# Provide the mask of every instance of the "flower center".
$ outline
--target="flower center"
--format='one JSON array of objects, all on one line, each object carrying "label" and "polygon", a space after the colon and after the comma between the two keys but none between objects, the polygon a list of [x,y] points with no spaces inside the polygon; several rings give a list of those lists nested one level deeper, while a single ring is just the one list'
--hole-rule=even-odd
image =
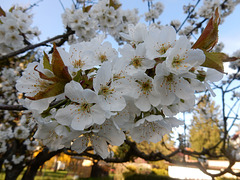
[{"label": "flower center", "polygon": [[143,93],[144,94],[145,94],[149,93],[152,89],[153,86],[150,80],[148,80],[145,82],[137,81],[137,84],[138,82],[141,86],[141,89]]},{"label": "flower center", "polygon": [[89,113],[90,113],[90,108],[92,105],[86,102],[82,102],[80,105],[80,107],[79,111],[83,111]]},{"label": "flower center", "polygon": [[105,85],[106,86],[102,85],[101,86],[101,87],[98,93],[98,95],[102,95],[106,97],[111,94],[113,93],[113,89],[110,89],[110,87]]},{"label": "flower center", "polygon": [[135,57],[131,59],[130,65],[132,65],[137,69],[142,66],[142,60],[144,59],[138,56],[135,56]]},{"label": "flower center", "polygon": [[160,49],[156,51],[161,55],[165,54],[167,50],[172,46],[169,44],[165,45],[167,44],[162,44],[160,48],[158,48]]},{"label": "flower center", "polygon": [[24,132],[20,129],[18,129],[17,132],[18,135],[20,135]]},{"label": "flower center", "polygon": [[171,91],[173,90],[171,89],[175,89],[176,81],[175,83],[173,75],[171,72],[168,76],[164,76],[164,80],[162,84],[160,85],[161,87],[165,86],[166,88],[167,89]]},{"label": "flower center", "polygon": [[99,59],[101,62],[102,63],[108,60],[107,56],[104,54],[100,54],[99,57]]},{"label": "flower center", "polygon": [[179,67],[182,67],[181,63],[186,59],[184,58],[180,58],[180,56],[178,55],[174,57],[172,62],[172,66],[175,68],[175,66],[178,70]]},{"label": "flower center", "polygon": [[120,72],[119,74],[113,74],[113,81],[114,81],[121,79],[126,77],[123,75],[122,76]]},{"label": "flower center", "polygon": [[165,76],[166,83],[167,82],[172,82],[173,80],[173,74],[171,73],[167,76]]},{"label": "flower center", "polygon": [[78,60],[73,61],[73,63],[72,63],[75,68],[81,68],[86,64],[80,59]]}]

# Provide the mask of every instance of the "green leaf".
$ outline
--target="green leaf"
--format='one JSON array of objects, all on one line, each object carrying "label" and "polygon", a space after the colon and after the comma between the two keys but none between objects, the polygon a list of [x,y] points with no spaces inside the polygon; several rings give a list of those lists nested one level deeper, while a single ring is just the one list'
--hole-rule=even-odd
[{"label": "green leaf", "polygon": [[228,59],[228,56],[226,54],[218,52],[210,52],[204,51],[206,57],[205,61],[201,66],[207,67],[215,69],[220,72],[224,73],[223,61],[226,59]]},{"label": "green leaf", "polygon": [[61,101],[57,101],[60,102],[54,105],[49,104],[51,105],[48,107],[49,108],[44,111],[42,111],[44,112],[40,115],[44,118],[52,114],[50,113],[51,109],[56,108],[58,108],[65,104],[67,104],[69,100],[67,99],[65,99]]},{"label": "green leaf", "polygon": [[74,76],[73,80],[77,82],[80,82],[82,75],[82,70],[79,70],[76,75],[77,76]]},{"label": "green leaf", "polygon": [[37,100],[51,97],[56,96],[63,93],[64,91],[65,83],[64,83],[60,81],[61,82],[57,82],[48,86],[48,88],[43,91],[38,92],[35,96],[31,97],[26,97],[32,100]]},{"label": "green leaf", "polygon": [[48,70],[52,71],[52,67],[50,63],[50,61],[48,56],[44,51],[43,62],[44,69],[48,69]]},{"label": "green leaf", "polygon": [[15,11],[15,6],[12,6],[9,10],[9,12],[13,12],[14,9]]}]

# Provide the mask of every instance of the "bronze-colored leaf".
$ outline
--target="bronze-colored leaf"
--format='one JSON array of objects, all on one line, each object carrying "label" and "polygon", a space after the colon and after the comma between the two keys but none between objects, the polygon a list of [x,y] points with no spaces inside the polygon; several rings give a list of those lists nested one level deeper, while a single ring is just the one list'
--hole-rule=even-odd
[{"label": "bronze-colored leaf", "polygon": [[1,8],[1,5],[0,8],[0,16],[6,16],[6,15],[5,11]]},{"label": "bronze-colored leaf", "polygon": [[89,12],[92,6],[93,5],[88,5],[90,6],[84,6],[82,7],[82,11],[87,13],[88,12]]},{"label": "bronze-colored leaf", "polygon": [[44,74],[35,68],[37,68],[37,64],[34,68],[34,70],[38,72],[41,79],[52,81],[54,82],[58,82],[60,80],[56,77],[49,77]]},{"label": "bronze-colored leaf", "polygon": [[65,83],[61,82],[56,82],[56,83],[49,85],[48,88],[43,91],[38,92],[35,96],[31,97],[26,97],[29,98],[31,100],[38,100],[51,97],[56,96],[63,93],[64,91]]},{"label": "bronze-colored leaf", "polygon": [[220,22],[219,12],[218,11],[218,7],[215,11],[215,13],[211,19],[209,21],[206,27],[201,35],[192,47],[193,49],[197,49],[198,48],[203,50],[210,51],[216,44],[218,40],[218,26]]},{"label": "bronze-colored leaf", "polygon": [[226,57],[226,59],[223,59],[223,62],[232,62],[237,60],[240,59],[240,57]]},{"label": "bronze-colored leaf", "polygon": [[56,50],[56,46],[54,43],[52,58],[52,70],[55,76],[59,78],[60,79],[65,80],[67,82],[71,81],[72,79],[69,73],[67,68],[64,63],[57,49]]},{"label": "bronze-colored leaf", "polygon": [[116,10],[120,7],[121,7],[121,4],[118,4],[116,0],[109,0],[109,6],[112,7]]}]

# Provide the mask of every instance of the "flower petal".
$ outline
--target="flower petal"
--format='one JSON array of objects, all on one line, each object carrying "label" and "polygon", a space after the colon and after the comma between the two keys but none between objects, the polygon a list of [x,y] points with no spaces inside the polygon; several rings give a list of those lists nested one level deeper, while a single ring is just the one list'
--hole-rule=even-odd
[{"label": "flower petal", "polygon": [[88,142],[88,138],[85,136],[80,136],[82,137],[77,138],[73,143],[71,147],[71,149],[76,151],[77,153],[81,153],[87,148]]},{"label": "flower petal", "polygon": [[91,138],[92,144],[94,148],[94,149],[98,155],[99,154],[103,159],[106,159],[110,153],[108,150],[108,146],[106,141],[105,138],[101,137],[93,136]]}]

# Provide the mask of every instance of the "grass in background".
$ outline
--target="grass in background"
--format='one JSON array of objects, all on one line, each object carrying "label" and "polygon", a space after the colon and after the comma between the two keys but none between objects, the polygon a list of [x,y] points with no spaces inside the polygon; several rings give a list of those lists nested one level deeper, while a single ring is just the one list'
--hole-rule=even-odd
[{"label": "grass in background", "polygon": [[[73,176],[71,176],[67,174],[69,172],[65,171],[59,171],[55,172],[51,170],[43,170],[41,175],[36,175],[34,179],[35,180],[73,180]],[[5,174],[6,173],[2,172],[0,174],[0,180],[1,180],[5,179]],[[17,180],[21,180],[22,179],[23,173],[22,173],[18,176]]]}]

